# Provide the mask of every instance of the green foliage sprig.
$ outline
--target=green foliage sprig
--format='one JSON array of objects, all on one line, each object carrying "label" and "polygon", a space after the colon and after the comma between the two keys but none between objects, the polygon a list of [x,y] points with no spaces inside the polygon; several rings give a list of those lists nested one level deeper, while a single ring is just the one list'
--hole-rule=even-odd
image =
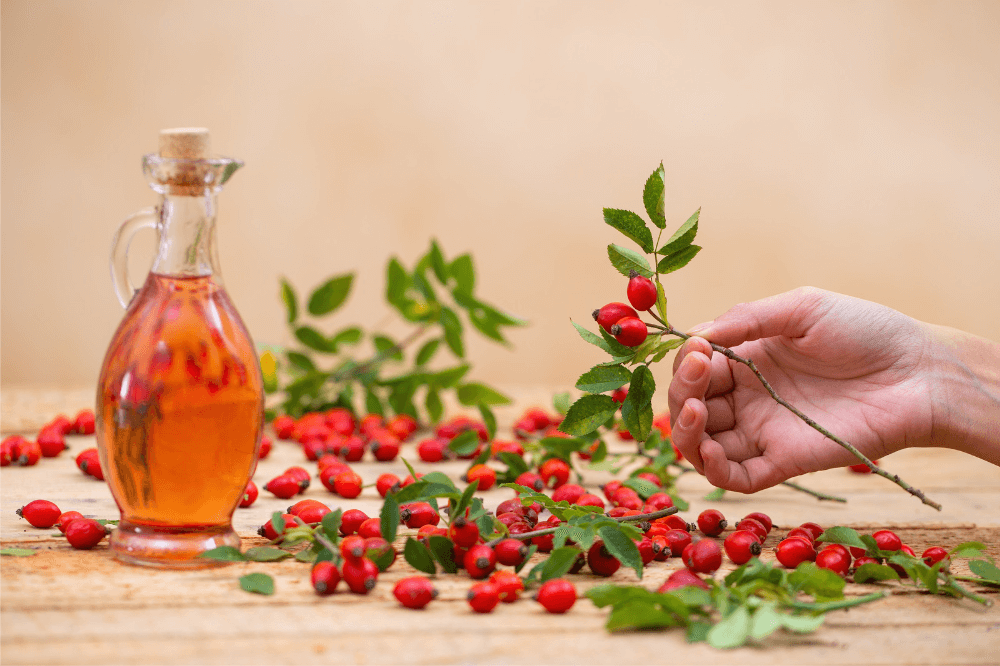
[{"label": "green foliage sprig", "polygon": [[[701,208],[697,210],[661,245],[661,239],[666,226],[664,207],[664,171],[662,163],[645,181],[642,198],[647,215],[657,231],[656,241],[644,218],[632,211],[604,208],[604,221],[639,246],[641,252],[611,243],[607,249],[610,262],[622,275],[640,274],[654,281],[657,293],[656,306],[647,312],[655,321],[645,322],[650,332],[644,341],[636,347],[626,347],[598,325],[598,335],[574,322],[574,326],[583,339],[609,353],[610,360],[597,365],[580,377],[576,386],[586,394],[573,403],[560,427],[562,432],[575,436],[583,436],[613,422],[619,406],[606,393],[629,383],[628,395],[621,407],[622,420],[636,441],[644,442],[652,431],[653,412],[651,402],[656,389],[655,380],[649,366],[664,359],[667,353],[683,344],[690,336],[673,327],[668,321],[666,294],[660,278],[685,266],[700,252],[702,247],[692,244],[697,234]],[[941,511],[941,505],[931,500],[920,490],[878,466],[851,444],[829,431],[779,396],[760,372],[752,360],[741,357],[728,348],[710,342],[713,350],[750,369],[771,397],[815,430],[849,451],[878,475],[895,483],[928,506]]]},{"label": "green foliage sprig", "polygon": [[[509,398],[489,385],[464,379],[471,367],[466,358],[465,332],[469,326],[490,340],[506,345],[505,328],[523,326],[526,322],[508,314],[476,295],[476,273],[472,256],[466,253],[448,261],[435,240],[411,270],[394,256],[387,262],[385,298],[394,311],[414,328],[399,341],[381,332],[368,332],[353,324],[334,330],[320,328],[319,320],[332,316],[348,299],[355,277],[353,272],[331,277],[313,290],[303,304],[287,279],[281,279],[281,294],[289,327],[298,345],[294,348],[266,350],[261,359],[267,392],[284,394],[279,409],[293,416],[338,406],[384,415],[389,411],[438,422],[443,414],[442,393],[453,390],[462,405],[488,408],[509,403]],[[432,363],[446,349],[455,362],[432,369]],[[361,342],[368,339],[374,351],[366,358],[359,353]],[[419,348],[407,357],[409,349],[419,343]]]}]

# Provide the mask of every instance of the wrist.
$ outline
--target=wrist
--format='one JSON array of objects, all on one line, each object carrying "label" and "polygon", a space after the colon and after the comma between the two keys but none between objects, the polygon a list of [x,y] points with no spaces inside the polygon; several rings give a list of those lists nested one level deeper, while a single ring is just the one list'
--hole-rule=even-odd
[{"label": "wrist", "polygon": [[947,327],[932,326],[932,335],[936,341],[933,359],[931,397],[932,416],[931,445],[948,447],[965,452],[1000,466],[1000,344],[989,340]]}]

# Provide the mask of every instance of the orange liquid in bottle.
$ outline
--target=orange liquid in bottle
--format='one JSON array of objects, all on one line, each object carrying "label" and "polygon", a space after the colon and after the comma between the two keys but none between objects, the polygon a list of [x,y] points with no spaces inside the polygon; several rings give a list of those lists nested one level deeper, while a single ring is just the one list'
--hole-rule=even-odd
[{"label": "orange liquid in bottle", "polygon": [[259,367],[252,341],[224,289],[211,277],[168,277],[151,273],[132,302],[108,349],[98,387],[98,437],[106,479],[123,515],[110,543],[117,556],[133,563],[174,566],[212,566],[212,560],[192,559],[199,553],[220,545],[239,545],[239,538],[231,528],[231,517],[255,468],[263,419],[263,396]]}]

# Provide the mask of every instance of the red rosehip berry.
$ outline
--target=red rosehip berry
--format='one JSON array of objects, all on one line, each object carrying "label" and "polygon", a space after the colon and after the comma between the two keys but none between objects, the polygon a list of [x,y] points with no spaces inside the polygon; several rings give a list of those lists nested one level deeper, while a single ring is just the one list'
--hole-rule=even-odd
[{"label": "red rosehip berry", "polygon": [[791,569],[795,568],[804,561],[813,561],[816,557],[816,553],[812,544],[808,540],[797,538],[787,538],[778,544],[776,551],[776,555],[779,562],[785,567]]},{"label": "red rosehip berry", "polygon": [[851,557],[845,548],[839,548],[825,547],[817,553],[815,562],[818,567],[830,570],[842,577],[846,576],[851,564]]},{"label": "red rosehip berry", "polygon": [[928,547],[922,554],[922,559],[928,566],[932,566],[943,560],[946,561],[942,568],[948,568],[950,559],[948,552],[944,548],[938,547]]},{"label": "red rosehip berry", "polygon": [[342,568],[342,578],[352,593],[366,595],[375,587],[379,573],[378,567],[370,560],[364,557],[354,559],[345,559]]},{"label": "red rosehip berry", "polygon": [[773,523],[771,519],[768,515],[761,512],[753,512],[744,516],[744,519],[750,519],[757,520],[765,529],[767,534],[769,534],[773,527]]},{"label": "red rosehip berry", "polygon": [[[372,536],[364,539],[365,543],[365,552],[364,556],[375,563],[379,567],[380,571],[384,571],[390,567],[396,560],[397,553],[390,543],[380,536]],[[387,561],[383,561],[383,557],[391,553],[391,557]]]},{"label": "red rosehip berry", "polygon": [[[275,528],[273,521],[270,519],[257,530],[259,535],[269,540],[275,540],[280,534]],[[294,515],[286,513],[282,515],[285,525],[285,529],[291,526],[297,525]]]},{"label": "red rosehip berry", "polygon": [[75,461],[79,469],[83,472],[99,480],[104,480],[98,449],[94,448],[88,448],[78,454]]},{"label": "red rosehip berry", "polygon": [[539,469],[539,474],[546,486],[556,489],[567,483],[570,477],[571,469],[569,465],[565,460],[558,458],[551,458],[542,463]]},{"label": "red rosehip berry", "polygon": [[388,462],[393,460],[398,456],[400,448],[399,440],[392,436],[392,438],[384,437],[373,441],[370,447],[376,460],[382,462]]},{"label": "red rosehip berry", "polygon": [[13,435],[3,439],[0,443],[0,466],[9,466],[18,458],[18,452],[21,442],[27,441],[22,435]]},{"label": "red rosehip berry", "polygon": [[541,586],[536,594],[535,598],[547,612],[558,614],[567,612],[575,603],[577,596],[576,590],[572,583],[564,579],[554,579],[548,581]]},{"label": "red rosehip berry", "polygon": [[747,517],[741,520],[735,525],[735,529],[749,531],[757,537],[761,544],[763,544],[767,537],[768,532],[765,526],[755,519]]},{"label": "red rosehip berry", "polygon": [[361,477],[353,471],[348,471],[337,474],[334,478],[333,483],[336,494],[348,499],[353,499],[361,494],[363,482]]},{"label": "red rosehip berry", "polygon": [[359,528],[365,521],[369,520],[369,516],[365,512],[358,509],[351,509],[344,512],[341,517],[340,532],[343,535],[352,535],[358,533]]},{"label": "red rosehip berry", "polygon": [[37,441],[24,441],[18,448],[18,454],[17,461],[20,466],[32,466],[36,464],[42,456],[42,451],[40,446]]},{"label": "red rosehip berry", "polygon": [[437,525],[440,520],[440,515],[436,509],[426,502],[417,502],[404,505],[401,509],[401,519],[404,524],[411,528],[418,528],[428,524]]},{"label": "red rosehip berry", "polygon": [[77,414],[74,420],[71,432],[80,435],[91,435],[95,433],[95,415],[92,409],[84,409]]},{"label": "red rosehip berry", "polygon": [[495,570],[496,564],[496,559],[495,554],[492,548],[484,544],[470,546],[463,559],[465,568],[471,577],[475,579],[482,579],[486,578]]},{"label": "red rosehip berry", "polygon": [[638,314],[635,309],[625,304],[616,302],[611,302],[599,309],[593,311],[592,315],[596,322],[607,332],[615,334],[609,329],[620,320],[627,317],[638,318]]},{"label": "red rosehip berry", "polygon": [[478,491],[486,491],[493,487],[496,481],[496,471],[484,464],[478,464],[471,467],[466,474],[466,478],[469,483],[476,483]]},{"label": "red rosehip berry", "polygon": [[368,519],[361,523],[357,530],[358,535],[366,539],[370,538],[381,537],[381,521],[379,517],[374,517]]},{"label": "red rosehip berry", "polygon": [[253,480],[249,480],[238,507],[245,508],[250,507],[256,500],[259,494],[259,490]]},{"label": "red rosehip berry", "polygon": [[686,566],[694,572],[703,573],[712,573],[720,568],[722,561],[722,553],[718,544],[713,539],[703,539],[686,547],[682,554],[682,560]]},{"label": "red rosehip berry", "polygon": [[497,588],[501,603],[512,603],[518,599],[519,595],[524,589],[523,580],[514,572],[500,570],[491,574],[488,580],[492,584]]},{"label": "red rosehip berry", "polygon": [[885,551],[899,551],[902,547],[902,543],[900,537],[890,530],[882,530],[876,532],[872,535],[880,550]]},{"label": "red rosehip berry", "polygon": [[854,561],[854,565],[856,569],[866,564],[879,564],[879,560],[868,556],[859,556]]},{"label": "red rosehip berry", "polygon": [[736,564],[740,565],[749,561],[752,557],[759,556],[761,552],[761,545],[756,535],[746,530],[737,530],[728,535],[724,541],[724,548],[728,557]]},{"label": "red rosehip berry", "polygon": [[453,519],[448,529],[448,537],[457,545],[468,548],[475,544],[480,539],[480,534],[478,526],[474,521],[467,520],[465,517],[460,515]]},{"label": "red rosehip berry", "polygon": [[293,514],[307,524],[312,525],[320,523],[325,515],[331,512],[331,508],[320,502],[316,502],[303,508],[298,512]]},{"label": "red rosehip berry", "polygon": [[340,573],[335,565],[329,561],[316,562],[311,571],[311,583],[316,593],[323,596],[333,594],[341,579]]},{"label": "red rosehip berry", "polygon": [[420,442],[417,446],[417,453],[421,460],[425,462],[440,462],[450,455],[450,449],[448,449],[448,442],[440,438],[434,438],[432,439],[426,439]]},{"label": "red rosehip berry", "polygon": [[508,566],[518,566],[523,562],[529,548],[521,541],[517,539],[509,538],[501,541],[494,547],[494,551],[497,561],[501,564]]},{"label": "red rosehip berry", "polygon": [[597,539],[588,551],[587,556],[587,562],[592,572],[599,576],[610,577],[619,569],[621,565],[620,561],[611,554],[604,545],[603,541]]},{"label": "red rosehip berry", "polygon": [[641,275],[633,269],[630,273],[630,279],[627,288],[627,296],[629,301],[634,308],[639,311],[644,311],[648,310],[654,306],[657,300],[657,288],[654,282],[648,278]]},{"label": "red rosehip berry", "polygon": [[77,511],[68,511],[60,514],[58,522],[56,524],[60,531],[60,532],[65,533],[66,529],[70,522],[77,519],[83,518],[83,515]]},{"label": "red rosehip berry", "polygon": [[677,514],[673,514],[657,519],[653,523],[664,525],[671,529],[677,529],[692,532],[696,527],[696,525],[688,523]]},{"label": "red rosehip berry", "polygon": [[389,493],[398,491],[400,488],[400,479],[394,474],[388,473],[384,473],[377,478],[376,483],[376,488],[379,494],[384,499]]},{"label": "red rosehip berry", "polygon": [[575,503],[580,497],[586,493],[585,489],[579,485],[566,483],[560,486],[553,491],[551,497],[555,502],[565,501],[571,504]]},{"label": "red rosehip berry", "polygon": [[808,531],[812,536],[812,540],[815,544],[815,542],[823,532],[824,530],[821,526],[816,523],[812,522],[807,522],[800,525],[799,528]]},{"label": "red rosehip berry", "polygon": [[707,509],[700,513],[697,519],[697,524],[704,535],[711,537],[715,537],[722,533],[728,524],[721,512],[715,509]]},{"label": "red rosehip berry", "polygon": [[605,502],[598,496],[590,493],[585,493],[578,498],[573,504],[580,506],[591,506],[603,508],[605,506]]},{"label": "red rosehip berry", "polygon": [[288,499],[299,493],[300,489],[300,482],[288,474],[282,474],[272,479],[265,484],[264,489],[281,499]]},{"label": "red rosehip berry", "polygon": [[643,505],[643,501],[634,489],[627,487],[621,487],[613,494],[612,503],[619,507],[623,507],[628,509],[637,510],[641,509]]},{"label": "red rosehip berry", "polygon": [[359,535],[351,534],[342,539],[340,543],[340,552],[345,560],[358,560],[364,556],[365,552],[365,539]]},{"label": "red rosehip berry", "polygon": [[664,536],[669,546],[669,551],[664,558],[672,556],[677,557],[681,556],[685,548],[692,543],[692,537],[688,531],[677,529],[670,529]]},{"label": "red rosehip berry", "polygon": [[815,546],[815,538],[812,531],[804,529],[800,527],[790,530],[785,539],[792,538],[800,538],[807,541],[812,545]]},{"label": "red rosehip berry", "polygon": [[275,434],[278,439],[285,440],[291,439],[295,424],[295,420],[290,416],[286,415],[282,415],[275,418],[272,424]]},{"label": "red rosehip berry", "polygon": [[535,473],[529,471],[521,474],[514,480],[516,484],[525,486],[534,490],[540,492],[545,488],[545,483],[541,476]]},{"label": "red rosehip berry", "polygon": [[659,588],[658,592],[663,593],[671,591],[682,587],[693,586],[706,590],[710,589],[706,582],[689,569],[680,569],[673,572]]},{"label": "red rosehip berry", "polygon": [[261,441],[258,453],[258,460],[262,460],[268,457],[273,447],[273,441],[267,434],[261,436]]},{"label": "red rosehip berry", "polygon": [[643,566],[650,564],[661,549],[661,545],[653,543],[652,539],[648,537],[645,537],[636,544]]},{"label": "red rosehip berry", "polygon": [[51,527],[57,523],[62,512],[57,505],[50,501],[46,500],[35,500],[28,503],[15,511],[18,516],[28,521],[28,523],[37,528],[47,528]]},{"label": "red rosehip berry", "polygon": [[92,519],[84,518],[79,518],[70,522],[66,527],[65,533],[67,540],[74,549],[91,549],[103,540],[108,531],[106,527],[97,521]]},{"label": "red rosehip berry", "polygon": [[636,317],[625,317],[614,324],[609,331],[620,344],[629,347],[636,347],[644,342],[648,334],[648,329],[646,324]]},{"label": "red rosehip berry", "polygon": [[393,590],[393,596],[405,607],[413,609],[422,609],[438,596],[438,592],[431,581],[426,576],[411,576],[398,581]]},{"label": "red rosehip berry", "polygon": [[489,613],[496,607],[499,602],[499,591],[494,584],[487,582],[481,582],[473,585],[467,594],[467,600],[470,606],[475,612],[482,613]]},{"label": "red rosehip berry", "polygon": [[64,450],[68,448],[65,442],[64,434],[57,426],[48,426],[40,431],[36,439],[38,445],[41,453],[42,457],[56,457]]},{"label": "red rosehip berry", "polygon": [[623,386],[617,389],[613,392],[611,397],[613,401],[619,404],[623,404],[627,396],[628,392],[628,388]]}]

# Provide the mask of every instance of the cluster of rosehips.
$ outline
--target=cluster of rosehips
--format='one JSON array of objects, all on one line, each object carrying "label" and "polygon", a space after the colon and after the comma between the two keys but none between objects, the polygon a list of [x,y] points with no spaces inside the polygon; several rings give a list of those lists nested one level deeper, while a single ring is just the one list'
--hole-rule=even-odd
[{"label": "cluster of rosehips", "polygon": [[90,549],[97,545],[108,533],[107,527],[96,520],[84,517],[81,513],[74,511],[62,512],[56,504],[50,501],[38,499],[31,502],[16,510],[16,514],[29,522],[33,527],[46,529],[55,526],[64,534],[73,548],[78,549]]},{"label": "cluster of rosehips", "polygon": [[89,435],[95,432],[95,415],[91,409],[80,410],[73,421],[63,415],[59,415],[41,429],[34,442],[20,435],[12,435],[5,438],[0,443],[0,466],[8,466],[16,463],[22,466],[31,466],[37,464],[41,457],[55,457],[68,448],[64,436],[74,434]]},{"label": "cluster of rosehips", "polygon": [[627,288],[627,296],[631,306],[617,302],[613,302],[593,311],[592,315],[599,325],[623,345],[630,347],[636,347],[644,342],[648,334],[647,324],[639,318],[638,312],[647,311],[655,306],[657,299],[657,289],[654,282],[632,270]]},{"label": "cluster of rosehips", "polygon": [[301,445],[307,460],[315,461],[324,455],[333,455],[349,462],[361,461],[369,449],[377,461],[392,461],[397,457],[401,443],[407,440],[417,429],[417,423],[411,416],[403,414],[394,417],[388,421],[378,414],[367,414],[359,422],[347,408],[333,408],[325,412],[308,412],[297,420],[285,414],[274,419],[273,426],[276,435],[279,439],[296,441]]}]

